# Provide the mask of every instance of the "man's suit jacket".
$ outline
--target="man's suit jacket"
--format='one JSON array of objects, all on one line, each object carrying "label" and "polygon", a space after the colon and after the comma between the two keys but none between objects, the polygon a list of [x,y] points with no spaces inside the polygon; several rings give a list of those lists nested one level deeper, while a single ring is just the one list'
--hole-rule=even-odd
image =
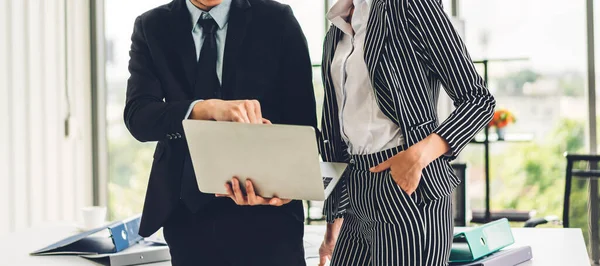
[{"label": "man's suit jacket", "polygon": [[[460,181],[454,174],[449,163],[490,120],[495,109],[495,100],[476,71],[462,41],[444,12],[440,0],[373,0],[367,27],[364,55],[379,107],[385,115],[399,126],[406,141],[404,149],[408,148],[433,133],[437,133],[448,142],[451,149],[450,153],[437,159],[424,169],[422,179],[417,191],[418,199],[433,200],[450,194]],[[326,36],[323,58],[323,79],[325,87],[325,99],[322,123],[322,141],[320,147],[322,157],[326,161],[348,161],[347,147],[341,137],[336,96],[331,77],[331,63],[338,43],[343,33],[340,29],[332,26]],[[345,182],[341,181],[327,201],[325,209],[329,222],[340,216],[347,204],[347,193]],[[437,102],[441,84],[457,107],[441,125],[437,115]]]},{"label": "man's suit jacket", "polygon": [[[189,155],[182,124],[187,111],[194,99],[195,88],[202,85],[202,76],[196,76],[196,53],[191,31],[191,18],[183,0],[176,0],[147,12],[136,18],[132,39],[129,67],[130,77],[128,81],[126,106],[124,112],[124,120],[128,129],[135,138],[142,142],[157,141],[144,207],[139,235],[148,236],[159,229],[179,202],[180,196],[183,162]],[[315,102],[312,80],[312,69],[305,37],[289,6],[283,5],[271,0],[233,0],[230,13],[223,67],[222,92],[224,100],[245,99],[257,99],[261,104],[263,116],[275,123],[316,126]],[[303,219],[301,202],[293,202],[281,208]],[[206,195],[207,201],[215,196]]]}]

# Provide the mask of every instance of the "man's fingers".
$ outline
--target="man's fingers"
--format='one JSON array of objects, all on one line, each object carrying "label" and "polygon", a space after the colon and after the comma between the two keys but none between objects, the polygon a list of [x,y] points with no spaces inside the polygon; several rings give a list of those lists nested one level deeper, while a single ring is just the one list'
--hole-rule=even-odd
[{"label": "man's fingers", "polygon": [[289,203],[292,201],[289,199],[282,199],[277,197],[273,197],[275,198],[270,199],[268,203],[269,205],[276,206],[281,206]]},{"label": "man's fingers", "polygon": [[245,123],[245,120],[241,115],[237,114],[232,116],[232,121],[234,122]]},{"label": "man's fingers", "polygon": [[227,196],[233,196],[233,191],[231,187],[231,184],[227,183],[226,182],[225,186],[227,194]]},{"label": "man's fingers", "polygon": [[255,115],[257,119],[257,123],[263,123],[262,113],[260,104],[258,100],[251,100],[252,105],[254,105],[254,107]]},{"label": "man's fingers", "polygon": [[246,180],[246,190],[248,202],[249,205],[256,205],[258,204],[256,195],[251,180],[247,179]]},{"label": "man's fingers", "polygon": [[248,115],[246,107],[244,103],[240,103],[242,104],[238,104],[233,110],[232,108],[234,115],[234,119],[239,120],[234,122],[250,123],[250,121],[248,117]]},{"label": "man's fingers", "polygon": [[390,168],[391,164],[390,158],[389,160],[385,161],[382,163],[376,166],[371,168],[370,171],[374,173],[377,173],[382,172]]},{"label": "man's fingers", "polygon": [[263,122],[261,123],[271,125],[272,123],[270,120],[263,118],[262,119]]},{"label": "man's fingers", "polygon": [[237,178],[233,178],[232,183],[233,190],[236,201],[238,204],[239,205],[244,205],[246,202],[246,200],[245,200],[242,192],[239,185],[239,181]]},{"label": "man's fingers", "polygon": [[225,187],[228,194],[226,196],[232,199],[237,205],[237,202],[234,195],[231,184],[227,183],[226,185],[225,183]]},{"label": "man's fingers", "polygon": [[269,202],[269,205],[276,206],[281,206],[283,204],[282,200],[276,197],[272,198]]},{"label": "man's fingers", "polygon": [[248,201],[249,205],[268,205],[269,201],[266,199],[262,197],[257,195],[253,184],[251,180],[247,179],[246,182],[246,189]]},{"label": "man's fingers", "polygon": [[246,101],[244,101],[244,106],[246,110],[247,116],[249,120],[249,122],[253,124],[257,124],[262,122],[262,120],[258,119],[256,115],[256,107],[254,103],[252,101],[248,100]]}]

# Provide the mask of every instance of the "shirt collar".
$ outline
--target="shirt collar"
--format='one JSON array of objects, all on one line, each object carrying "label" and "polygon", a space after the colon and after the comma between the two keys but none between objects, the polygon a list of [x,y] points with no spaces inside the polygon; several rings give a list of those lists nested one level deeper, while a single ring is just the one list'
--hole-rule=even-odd
[{"label": "shirt collar", "polygon": [[351,7],[359,4],[366,1],[370,7],[372,0],[338,0],[331,8],[327,14],[327,18],[333,25],[341,30],[346,34],[353,35],[353,31],[352,27],[350,23],[346,22],[346,19],[350,14]]},{"label": "shirt collar", "polygon": [[198,26],[197,21],[204,15],[202,14],[208,13],[215,21],[219,27],[219,29],[223,29],[223,27],[227,24],[232,0],[222,0],[221,4],[217,5],[207,12],[200,9],[193,5],[190,0],[185,0],[187,8],[190,13],[192,26],[192,32]]}]

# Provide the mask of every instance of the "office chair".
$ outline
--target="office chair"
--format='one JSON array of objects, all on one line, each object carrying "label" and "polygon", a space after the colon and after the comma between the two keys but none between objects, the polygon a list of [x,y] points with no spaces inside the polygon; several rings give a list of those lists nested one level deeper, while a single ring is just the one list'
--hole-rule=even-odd
[{"label": "office chair", "polygon": [[452,194],[453,206],[454,226],[467,226],[468,219],[467,215],[468,205],[467,207],[466,177],[466,173],[467,165],[463,163],[456,163],[452,165],[454,172],[460,180],[461,182],[456,188]]},{"label": "office chair", "polygon": [[[589,182],[589,190],[591,197],[588,201],[588,211],[589,219],[588,223],[590,230],[590,254],[592,259],[597,265],[600,264],[600,242],[599,217],[600,208],[598,192],[598,183],[600,176],[600,171],[598,165],[600,161],[600,155],[587,155],[565,154],[567,161],[565,187],[562,221],[559,221],[558,217],[553,216],[542,218],[535,218],[530,220],[525,223],[525,227],[535,227],[541,224],[545,224],[550,222],[561,223],[564,228],[568,228],[570,225],[569,215],[571,206],[571,201],[572,184],[574,179]],[[575,169],[575,163],[583,163],[586,169]]]}]

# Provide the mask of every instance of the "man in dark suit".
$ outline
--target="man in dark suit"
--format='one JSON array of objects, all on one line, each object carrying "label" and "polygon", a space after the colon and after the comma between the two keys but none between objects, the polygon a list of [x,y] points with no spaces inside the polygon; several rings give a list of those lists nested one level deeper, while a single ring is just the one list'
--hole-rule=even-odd
[{"label": "man in dark suit", "polygon": [[305,265],[303,246],[303,211],[301,202],[278,199],[264,199],[253,194],[241,195],[239,186],[245,185],[252,192],[251,184],[240,184],[235,179],[228,188],[231,193],[222,197],[202,193],[198,191],[185,138],[199,138],[203,136],[185,136],[181,120],[194,119],[258,123],[275,123],[316,126],[315,102],[312,81],[312,70],[305,37],[289,6],[283,5],[271,0],[175,0],[168,4],[149,11],[138,17],[135,23],[130,54],[128,87],[124,118],[127,128],[138,141],[158,141],[154,157],[139,233],[143,236],[149,236],[163,226],[165,238],[170,247],[173,265]]}]

